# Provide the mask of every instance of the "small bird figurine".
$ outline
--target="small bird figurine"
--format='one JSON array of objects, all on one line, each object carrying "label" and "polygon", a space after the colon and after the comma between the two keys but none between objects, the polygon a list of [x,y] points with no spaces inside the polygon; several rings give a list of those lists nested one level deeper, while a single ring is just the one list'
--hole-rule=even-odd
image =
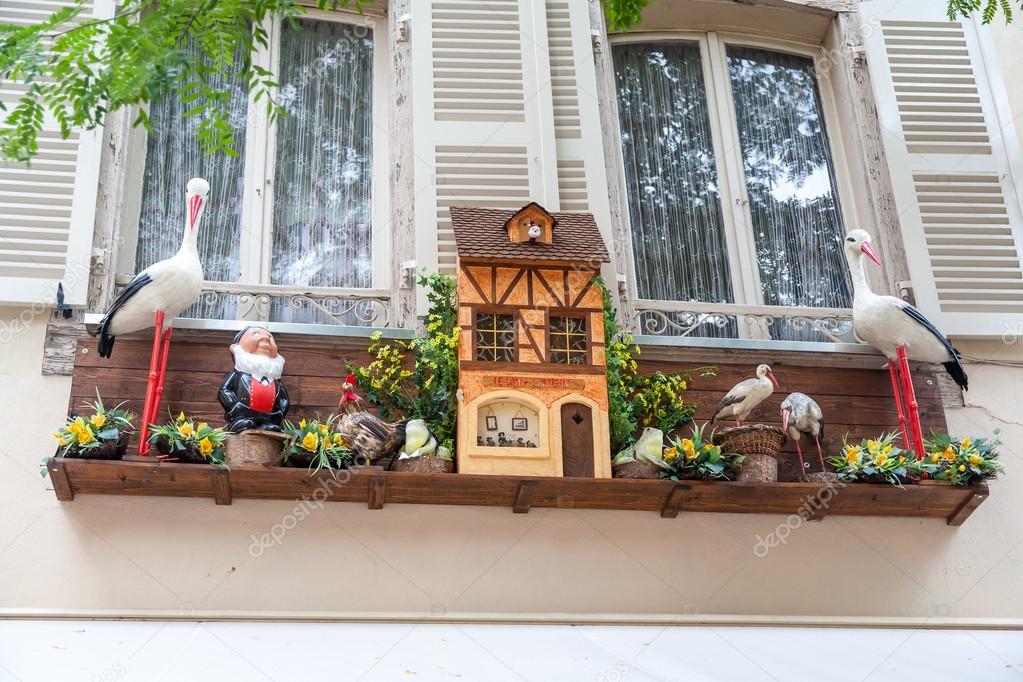
[{"label": "small bird figurine", "polygon": [[391,423],[384,421],[364,408],[361,400],[354,390],[357,384],[356,377],[350,373],[342,385],[342,394],[339,404],[340,413],[335,424],[335,431],[339,433],[349,448],[358,456],[362,456],[372,462],[383,457],[394,455],[405,442],[406,422]]},{"label": "small bird figurine", "polygon": [[154,263],[133,277],[120,293],[105,314],[98,327],[98,353],[101,358],[110,358],[116,337],[145,329],[152,325],[155,329],[147,388],[141,422],[139,445],[139,454],[145,455],[149,453],[148,426],[156,420],[163,392],[163,387],[172,333],[171,321],[187,309],[201,293],[204,275],[197,248],[198,226],[204,211],[209,184],[201,178],[194,178],[188,181],[186,188],[185,228],[180,249],[174,256]]},{"label": "small bird figurine", "polygon": [[770,366],[766,364],[760,364],[756,370],[756,378],[745,380],[737,384],[726,394],[717,407],[712,423],[730,417],[735,419],[737,426],[742,426],[742,421],[746,419],[759,404],[770,397],[778,383]]},{"label": "small bird figurine", "polygon": [[653,427],[646,427],[641,434],[634,446],[634,451],[633,455],[636,461],[641,461],[649,463],[664,469],[669,468],[663,458],[664,442],[664,435],[661,430]]},{"label": "small bird figurine", "polygon": [[823,472],[826,468],[820,441],[824,431],[824,423],[823,414],[819,404],[808,395],[794,391],[786,397],[781,404],[781,412],[783,423],[783,429],[789,438],[795,442],[800,463],[801,473],[805,472],[805,466],[799,441],[803,435],[810,436],[815,440]]},{"label": "small bird figurine", "polygon": [[399,459],[406,459],[421,456],[434,454],[438,447],[436,438],[427,425],[426,421],[422,419],[412,419],[405,424],[405,440],[400,450]]}]

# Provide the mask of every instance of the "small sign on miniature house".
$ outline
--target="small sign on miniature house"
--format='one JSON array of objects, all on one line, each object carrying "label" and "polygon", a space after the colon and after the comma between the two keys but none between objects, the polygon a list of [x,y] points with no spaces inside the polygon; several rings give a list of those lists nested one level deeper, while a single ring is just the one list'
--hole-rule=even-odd
[{"label": "small sign on miniature house", "polygon": [[602,297],[593,280],[609,257],[594,218],[588,213],[551,213],[534,202],[517,211],[462,207],[449,208],[456,239],[459,325],[461,330],[459,357],[458,469],[461,473],[609,478],[611,474]]}]

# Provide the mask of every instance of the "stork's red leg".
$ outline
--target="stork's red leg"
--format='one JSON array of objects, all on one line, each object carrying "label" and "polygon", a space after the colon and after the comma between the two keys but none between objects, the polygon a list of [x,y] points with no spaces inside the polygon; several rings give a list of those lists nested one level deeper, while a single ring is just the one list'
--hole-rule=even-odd
[{"label": "stork's red leg", "polygon": [[891,380],[894,399],[898,417],[899,426],[901,434],[903,449],[909,449],[912,445],[908,434],[906,416],[904,410],[902,398],[902,388],[900,385],[899,375],[895,361],[889,361],[888,365]]},{"label": "stork's red leg", "polygon": [[800,480],[806,473],[806,469],[802,453],[799,440],[796,440],[795,443],[800,464]]},{"label": "stork's red leg", "polygon": [[819,439],[819,437],[815,436],[815,440],[819,456],[822,469],[822,472],[828,471],[827,470],[824,458],[821,445]]},{"label": "stork's red leg", "polygon": [[924,455],[922,428],[920,422],[918,403],[915,394],[907,356],[904,346],[898,346],[898,355],[904,390],[904,394],[908,407],[908,416],[909,426],[917,459],[922,459]]},{"label": "stork's red leg", "polygon": [[156,383],[158,379],[158,373],[157,369],[161,354],[162,331],[164,318],[164,313],[161,309],[155,312],[154,329],[154,337],[145,398],[140,429],[138,447],[138,455],[147,456],[149,451],[148,434],[148,428],[151,421],[154,417],[152,413],[152,405],[155,395]]},{"label": "stork's red leg", "polygon": [[172,328],[170,326],[164,331],[163,337],[159,370],[150,418],[154,424],[157,420],[164,390],[164,383],[170,347]]}]

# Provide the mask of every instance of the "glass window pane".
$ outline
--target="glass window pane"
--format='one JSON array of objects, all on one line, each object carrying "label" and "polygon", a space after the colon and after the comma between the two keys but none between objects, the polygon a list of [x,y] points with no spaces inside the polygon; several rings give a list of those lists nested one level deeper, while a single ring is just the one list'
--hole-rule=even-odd
[{"label": "glass window pane", "polygon": [[727,55],[764,300],[766,304],[823,307],[846,307],[851,304],[850,285],[842,248],[843,228],[831,152],[828,143],[813,63],[810,58],[745,47],[728,46]]},{"label": "glass window pane", "polygon": [[[280,31],[280,102],[289,114],[277,120],[273,223],[272,280],[273,284],[349,287],[372,287],[372,100],[373,34],[369,28],[334,22],[299,20],[297,29],[285,24]],[[272,319],[279,321],[314,321],[315,310],[298,310],[275,304]]]},{"label": "glass window pane", "polygon": [[[197,119],[183,116],[195,103],[182,103],[173,93],[150,102],[149,113],[153,130],[148,136],[135,267],[137,272],[157,261],[170,257],[179,249],[185,225],[185,194],[187,181],[193,177],[201,177],[209,181],[210,189],[203,220],[198,235],[198,247],[206,280],[235,282],[240,278],[240,256],[239,241],[242,206],[247,97],[245,85],[232,74],[218,72],[209,76],[211,87],[229,92],[229,120],[234,130],[232,143],[239,156],[205,155],[198,139]],[[210,296],[184,313],[184,317],[203,317],[229,319],[236,317],[236,299],[232,296]],[[195,48],[185,47],[186,51],[196,54]]]},{"label": "glass window pane", "polygon": [[641,298],[717,302],[733,302],[715,157],[699,46],[693,42],[618,44],[613,49],[638,293]]}]

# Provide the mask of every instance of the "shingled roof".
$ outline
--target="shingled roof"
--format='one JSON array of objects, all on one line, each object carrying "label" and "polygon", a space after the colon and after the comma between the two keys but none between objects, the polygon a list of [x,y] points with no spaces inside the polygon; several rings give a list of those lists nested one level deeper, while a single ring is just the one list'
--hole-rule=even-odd
[{"label": "shingled roof", "polygon": [[451,206],[450,211],[458,256],[465,258],[523,259],[545,261],[594,262],[609,262],[610,258],[592,214],[588,213],[551,213],[556,222],[553,232],[553,242],[549,244],[524,242],[515,244],[509,240],[506,222],[519,211],[468,207]]}]

